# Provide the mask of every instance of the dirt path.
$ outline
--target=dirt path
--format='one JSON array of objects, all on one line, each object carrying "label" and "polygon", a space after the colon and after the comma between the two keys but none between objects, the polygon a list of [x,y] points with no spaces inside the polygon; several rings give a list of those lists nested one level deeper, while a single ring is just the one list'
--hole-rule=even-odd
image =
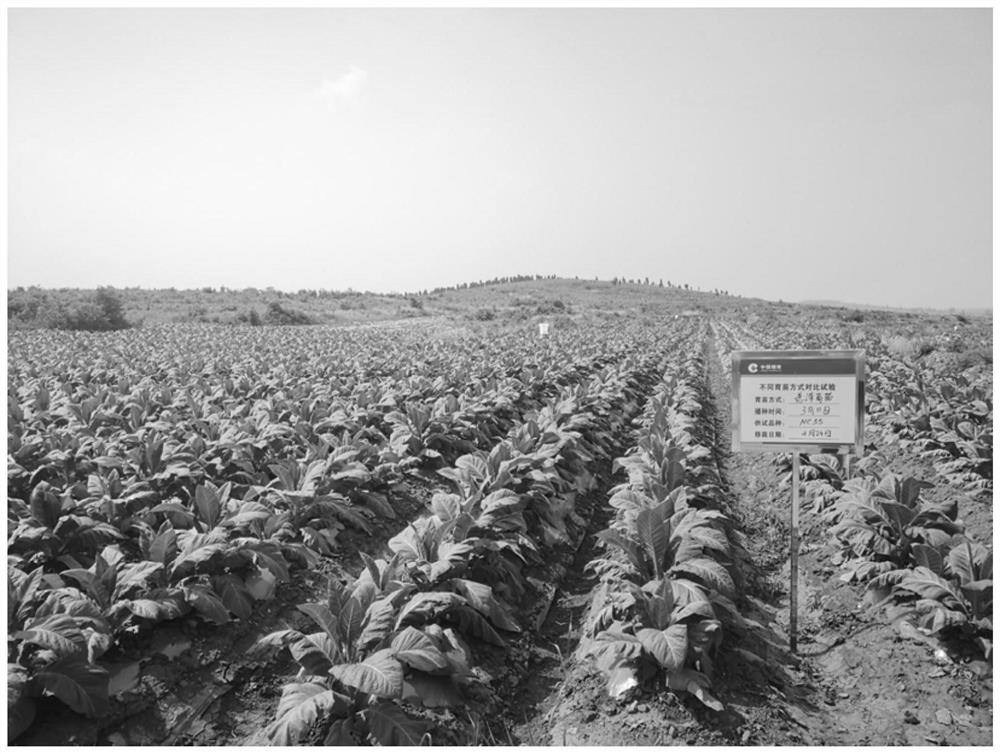
[{"label": "dirt path", "polygon": [[602,484],[588,528],[565,575],[555,592],[551,607],[537,632],[530,671],[519,685],[506,714],[512,725],[510,741],[522,745],[566,745],[566,740],[553,740],[553,726],[552,713],[557,709],[560,696],[565,694],[575,653],[579,644],[582,625],[598,584],[597,577],[584,570],[597,551],[596,535],[608,525],[611,510],[600,502],[606,499],[606,490],[610,483]]}]

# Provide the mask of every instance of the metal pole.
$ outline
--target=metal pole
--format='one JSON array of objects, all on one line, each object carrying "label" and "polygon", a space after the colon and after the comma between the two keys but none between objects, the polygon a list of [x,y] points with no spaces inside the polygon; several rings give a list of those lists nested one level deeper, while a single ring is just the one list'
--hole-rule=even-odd
[{"label": "metal pole", "polygon": [[799,528],[799,452],[792,452],[792,496],[790,558],[790,608],[789,631],[789,646],[792,653],[797,652],[798,582]]}]

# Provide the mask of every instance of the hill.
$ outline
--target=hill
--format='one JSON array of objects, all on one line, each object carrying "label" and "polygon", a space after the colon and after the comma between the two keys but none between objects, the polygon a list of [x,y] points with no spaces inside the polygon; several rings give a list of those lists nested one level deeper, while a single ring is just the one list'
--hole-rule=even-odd
[{"label": "hill", "polygon": [[[409,294],[387,294],[352,291],[301,290],[293,293],[276,290],[211,288],[189,290],[125,288],[112,291],[120,300],[126,320],[136,325],[193,322],[224,324],[347,324],[430,317],[477,321],[525,320],[537,317],[632,316],[655,312],[677,314],[691,313],[721,306],[745,305],[750,301],[718,293],[651,284],[522,276],[507,282],[478,283]],[[9,328],[44,326],[54,313],[84,306],[98,292],[82,289],[43,289],[35,288],[8,290]]]},{"label": "hill", "polygon": [[[921,315],[900,310],[833,307],[815,303],[797,304],[734,296],[718,291],[704,291],[654,282],[590,280],[535,276],[516,277],[406,294],[304,289],[294,293],[276,290],[211,288],[189,290],[128,288],[109,289],[120,302],[126,320],[136,326],[192,322],[223,324],[337,324],[346,325],[420,319],[439,319],[459,324],[484,323],[566,322],[653,316],[736,315],[742,318],[774,315],[785,317],[793,313],[820,314],[847,322],[884,324]],[[65,319],[55,315],[83,309],[99,292],[80,289],[45,289],[33,288],[8,290],[8,328],[45,327]],[[930,319],[958,315],[936,312],[924,315]]]}]

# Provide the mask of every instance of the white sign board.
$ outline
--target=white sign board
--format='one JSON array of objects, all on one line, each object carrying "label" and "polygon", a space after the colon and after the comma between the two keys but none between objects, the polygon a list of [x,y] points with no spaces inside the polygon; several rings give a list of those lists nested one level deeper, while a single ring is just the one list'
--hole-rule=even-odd
[{"label": "white sign board", "polygon": [[864,355],[862,351],[745,351],[732,353],[733,385],[733,451],[770,450],[780,452],[853,452],[860,456],[863,450],[864,378]]}]

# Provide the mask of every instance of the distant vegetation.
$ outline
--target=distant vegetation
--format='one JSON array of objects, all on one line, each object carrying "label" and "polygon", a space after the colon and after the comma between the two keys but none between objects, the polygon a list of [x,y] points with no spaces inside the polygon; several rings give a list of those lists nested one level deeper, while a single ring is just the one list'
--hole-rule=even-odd
[{"label": "distant vegetation", "polygon": [[[555,275],[517,275],[506,277],[499,277],[488,280],[470,282],[448,287],[438,287],[431,290],[431,295],[447,291],[464,290],[505,284],[560,279]],[[611,281],[612,285],[641,285],[674,288],[689,290],[701,290],[685,284],[674,284],[670,281],[665,282],[661,277],[658,281],[652,281],[648,276],[642,279],[636,278],[632,279],[615,277]],[[732,295],[728,292],[720,289],[714,289],[710,292],[716,295]],[[427,295],[428,291],[424,290],[421,295]],[[600,282],[595,277],[594,282]],[[573,280],[579,280],[578,276]]]},{"label": "distant vegetation", "polygon": [[269,289],[236,289],[205,287],[191,290],[126,288],[72,289],[45,289],[31,287],[8,290],[8,327],[12,329],[54,329],[111,330],[125,327],[172,323],[202,323],[232,325],[300,325],[392,319],[422,315],[403,295],[385,295],[346,291],[302,290],[292,293]]},{"label": "distant vegetation", "polygon": [[29,329],[33,328],[96,331],[106,331],[128,329],[132,324],[125,318],[123,301],[114,288],[103,287],[90,294],[74,290],[75,297],[38,289],[19,290],[8,294],[8,327]]},{"label": "distant vegetation", "polygon": [[[499,325],[546,321],[561,327],[593,320],[615,320],[628,317],[689,316],[705,313],[749,312],[748,307],[807,311],[832,308],[827,306],[765,301],[738,296],[721,289],[702,290],[685,283],[665,279],[617,277],[607,280],[536,275],[514,275],[425,290],[387,294],[346,290],[301,289],[296,292],[252,288],[236,289],[209,286],[187,290],[101,287],[95,290],[23,288],[8,290],[8,329],[52,329],[101,331],[170,323],[199,323],[238,326],[279,326],[368,323],[440,317],[478,330]],[[886,322],[888,310],[837,307],[835,316],[857,327],[877,326]],[[955,316],[959,326],[970,321],[964,314]],[[900,311],[898,316],[920,316]]]},{"label": "distant vegetation", "polygon": [[699,305],[709,295],[721,302],[728,293],[717,289],[710,292],[665,280],[616,278],[610,281],[560,278],[554,275],[516,275],[409,292],[385,294],[347,290],[300,289],[296,292],[252,288],[240,289],[207,286],[193,290],[102,287],[96,290],[19,288],[8,291],[8,328],[17,329],[111,330],[162,323],[199,323],[254,326],[277,325],[343,324],[442,316],[467,322],[522,321],[537,317],[622,316],[629,311],[645,314],[676,306],[680,312]]},{"label": "distant vegetation", "polygon": [[238,315],[236,321],[254,326],[265,325],[303,325],[316,324],[312,318],[300,311],[284,307],[279,302],[270,302],[263,317],[259,315],[256,309],[250,309],[248,313]]}]

